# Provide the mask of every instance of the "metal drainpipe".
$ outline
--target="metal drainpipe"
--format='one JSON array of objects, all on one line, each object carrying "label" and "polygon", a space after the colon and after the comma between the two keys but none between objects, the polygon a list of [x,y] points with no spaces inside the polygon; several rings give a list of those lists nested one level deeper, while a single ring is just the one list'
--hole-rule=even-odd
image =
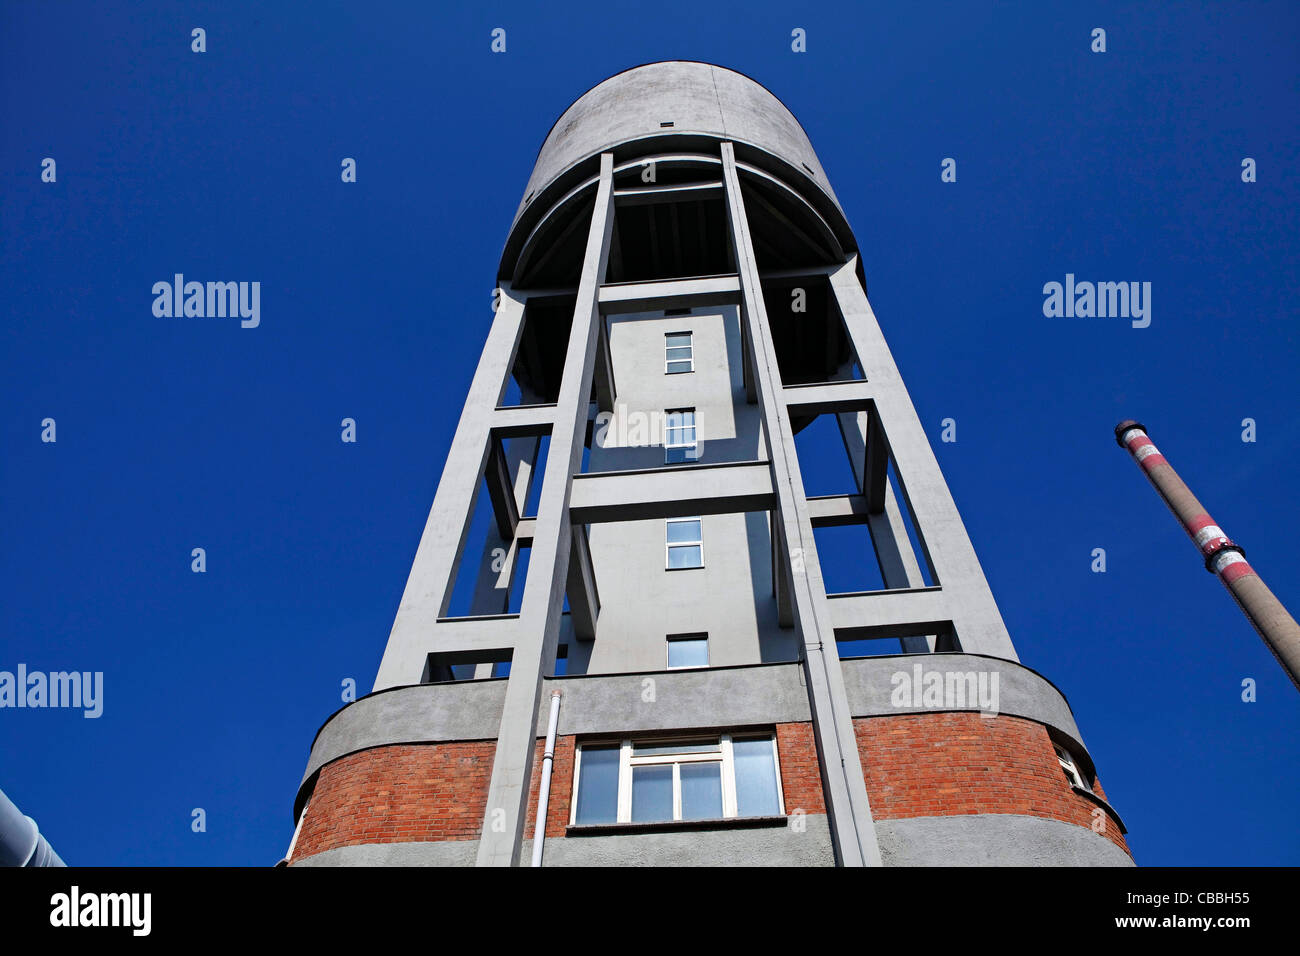
[{"label": "metal drainpipe", "polygon": [[545,745],[533,841],[531,867],[540,867],[542,862],[543,848],[555,743],[558,724],[561,694],[560,690],[554,690],[552,695],[548,727]]},{"label": "metal drainpipe", "polygon": [[290,843],[284,858],[280,865],[288,865],[291,859],[310,804],[310,799],[304,806],[294,830]]},{"label": "metal drainpipe", "polygon": [[67,866],[40,833],[34,819],[24,815],[12,801],[0,789],[0,866],[13,867],[62,867]]}]

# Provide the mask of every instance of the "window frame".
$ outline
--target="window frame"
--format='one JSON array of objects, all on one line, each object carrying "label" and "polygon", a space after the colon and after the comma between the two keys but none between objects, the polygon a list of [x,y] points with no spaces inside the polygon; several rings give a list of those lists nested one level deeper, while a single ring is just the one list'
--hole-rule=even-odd
[{"label": "window frame", "polygon": [[[696,407],[681,407],[664,410],[663,444],[665,455],[665,464],[681,464],[699,461],[698,414]],[[670,432],[675,431],[685,432],[688,428],[691,434],[691,441],[670,442]],[[690,424],[671,425],[673,415],[682,416],[690,414]],[[672,460],[673,449],[685,449],[690,450],[683,454],[684,461],[677,462]]]},{"label": "window frame", "polygon": [[[672,571],[679,571],[701,569],[705,568],[705,553],[703,545],[703,525],[702,516],[665,519],[665,570]],[[692,521],[697,522],[699,526],[699,536],[697,540],[670,542],[668,535],[668,526],[675,523],[684,523]],[[698,547],[700,555],[699,564],[695,566],[681,567],[671,567],[671,548],[676,547]]]},{"label": "window frame", "polygon": [[1091,793],[1092,789],[1070,751],[1059,744],[1052,742],[1058,762],[1066,776],[1067,781],[1072,785]]},{"label": "window frame", "polygon": [[[709,655],[709,640],[707,632],[687,632],[689,633],[672,634],[666,635],[665,644],[665,667],[669,670],[706,669],[710,666]],[[686,642],[689,641],[703,641],[705,650],[705,664],[687,664],[671,665],[671,645],[676,642]]]},{"label": "window frame", "polygon": [[[777,734],[773,731],[740,731],[718,734],[675,735],[666,737],[621,738],[595,738],[579,742],[576,748],[570,804],[569,826],[657,826],[688,825],[732,820],[759,819],[763,817],[744,817],[739,814],[733,745],[736,740],[764,740],[770,742],[779,816],[787,816]],[[620,756],[616,803],[615,823],[580,824],[577,819],[579,785],[581,781],[583,752],[586,747],[607,747],[619,744]],[[673,820],[633,821],[631,816],[633,791],[632,771],[635,766],[673,766]],[[690,763],[719,763],[720,770],[722,817],[682,818],[680,766]],[[695,746],[716,743],[718,749],[701,752],[675,752],[635,755],[636,746]]]},{"label": "window frame", "polygon": [[[679,374],[690,374],[695,372],[694,355],[693,330],[679,330],[681,331],[665,332],[665,355],[664,374],[668,375]],[[690,341],[685,346],[679,345],[671,346],[667,343],[667,339],[672,336],[686,335]],[[670,353],[675,349],[684,349],[689,349],[689,358],[670,358]],[[690,368],[683,370],[673,370],[669,367],[675,362],[689,362]]]}]

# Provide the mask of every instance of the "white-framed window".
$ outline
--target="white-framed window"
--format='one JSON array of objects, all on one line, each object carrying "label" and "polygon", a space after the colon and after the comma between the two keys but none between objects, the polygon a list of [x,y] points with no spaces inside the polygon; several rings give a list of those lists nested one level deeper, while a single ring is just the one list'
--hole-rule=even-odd
[{"label": "white-framed window", "polygon": [[743,733],[664,739],[601,741],[579,744],[575,765],[574,797],[571,803],[570,825],[670,822],[785,815],[775,734],[769,733]]},{"label": "white-framed window", "polygon": [[664,412],[665,419],[664,432],[665,462],[670,464],[698,461],[699,453],[696,428],[696,412],[694,408],[684,409],[671,409]]},{"label": "white-framed window", "polygon": [[693,633],[687,634],[667,635],[667,668],[672,669],[707,667],[709,663],[708,656],[708,638],[706,633]]},{"label": "white-framed window", "polygon": [[698,518],[666,519],[666,569],[671,570],[704,568],[702,537],[702,520]]},{"label": "white-framed window", "polygon": [[1054,748],[1061,767],[1068,781],[1073,785],[1090,791],[1087,781],[1078,768],[1071,754],[1061,746],[1054,744]]},{"label": "white-framed window", "polygon": [[689,373],[694,371],[693,356],[693,332],[686,331],[665,333],[665,374]]}]

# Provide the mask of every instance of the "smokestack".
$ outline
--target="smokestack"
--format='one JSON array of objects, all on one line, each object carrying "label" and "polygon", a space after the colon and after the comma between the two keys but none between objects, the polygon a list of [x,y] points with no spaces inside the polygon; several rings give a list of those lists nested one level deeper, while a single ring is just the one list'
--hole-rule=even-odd
[{"label": "smokestack", "polygon": [[1298,689],[1300,689],[1300,626],[1264,583],[1245,558],[1243,550],[1233,542],[1213,520],[1148,437],[1145,426],[1128,419],[1115,427],[1115,436],[1121,447],[1127,448],[1164,501],[1183,526],[1204,557],[1207,570],[1217,574]]}]

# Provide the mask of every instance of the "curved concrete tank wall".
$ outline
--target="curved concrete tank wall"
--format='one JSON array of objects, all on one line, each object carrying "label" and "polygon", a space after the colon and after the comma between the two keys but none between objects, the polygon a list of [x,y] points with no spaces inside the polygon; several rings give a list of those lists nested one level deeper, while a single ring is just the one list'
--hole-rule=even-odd
[{"label": "curved concrete tank wall", "polygon": [[600,153],[613,150],[618,162],[656,153],[689,148],[703,140],[736,143],[737,157],[779,177],[816,207],[847,248],[856,248],[840,205],[806,133],[786,106],[762,85],[742,74],[719,66],[693,61],[663,61],[633,68],[609,78],[579,97],[556,121],[542,145],[513,222],[502,265],[502,274],[538,217],[568,190],[595,172]]}]

